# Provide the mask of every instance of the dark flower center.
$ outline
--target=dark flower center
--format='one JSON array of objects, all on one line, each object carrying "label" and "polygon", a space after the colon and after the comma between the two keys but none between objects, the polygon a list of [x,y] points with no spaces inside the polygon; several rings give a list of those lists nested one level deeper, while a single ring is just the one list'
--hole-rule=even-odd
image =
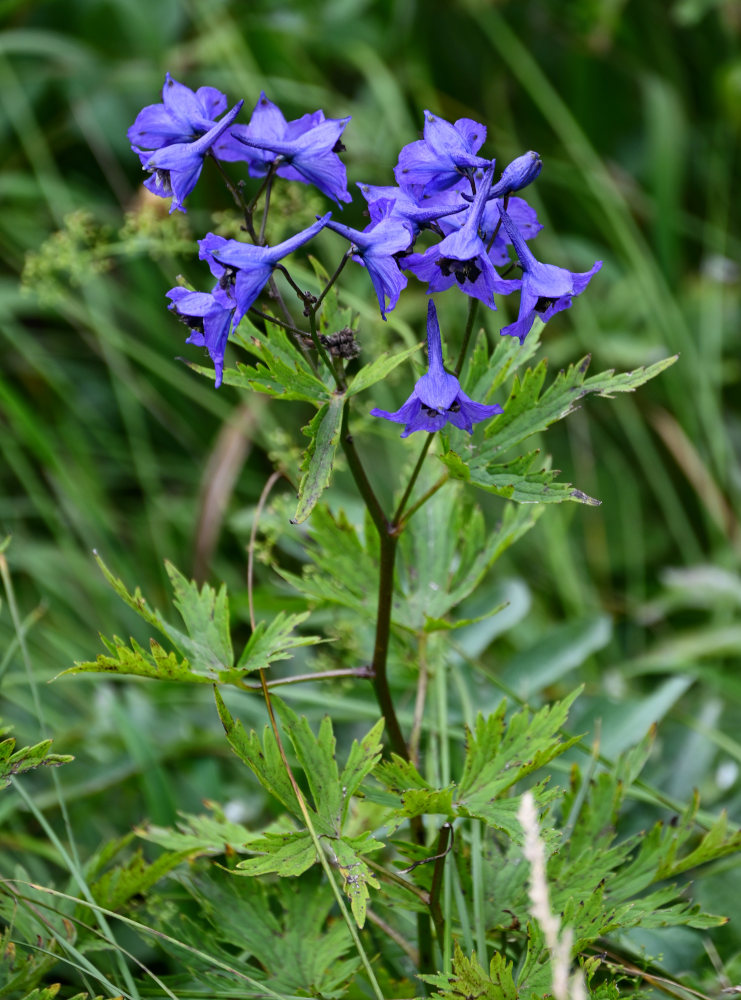
[{"label": "dark flower center", "polygon": [[225,265],[223,274],[220,276],[218,284],[221,289],[229,293],[234,286],[237,271],[238,270],[230,266]]},{"label": "dark flower center", "polygon": [[423,403],[422,404],[422,409],[427,416],[429,417],[440,416],[440,412],[437,408],[430,407]]},{"label": "dark flower center", "polygon": [[173,192],[171,182],[170,170],[158,169],[154,169],[152,172],[154,175],[156,183],[161,186],[163,190],[167,195],[172,196]]},{"label": "dark flower center", "polygon": [[346,149],[345,145],[342,143],[341,139],[338,139],[332,149],[332,152],[338,154],[345,151]]},{"label": "dark flower center", "polygon": [[459,284],[463,285],[467,280],[474,283],[482,272],[476,262],[476,258],[463,262],[458,260],[447,258],[440,258],[437,263],[440,268],[443,275],[447,277],[452,273],[455,277]]},{"label": "dark flower center", "polygon": [[546,311],[555,303],[556,299],[543,296],[540,296],[534,308],[536,312],[543,313]]},{"label": "dark flower center", "polygon": [[203,317],[189,316],[175,312],[176,318],[194,332],[205,334],[204,325],[204,321]]}]

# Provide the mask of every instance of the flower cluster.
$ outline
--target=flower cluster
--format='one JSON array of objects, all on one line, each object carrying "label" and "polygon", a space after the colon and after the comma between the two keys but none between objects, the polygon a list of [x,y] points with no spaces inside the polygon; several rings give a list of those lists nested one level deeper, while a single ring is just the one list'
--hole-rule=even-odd
[{"label": "flower cluster", "polygon": [[[281,262],[326,227],[347,242],[341,266],[350,258],[367,270],[383,319],[395,308],[408,281],[405,271],[426,284],[428,296],[452,288],[496,311],[496,296],[520,292],[518,318],[499,332],[525,340],[537,314],[544,322],[568,307],[602,265],[598,260],[588,272],[578,273],[537,260],[528,244],[542,228],[532,207],[517,193],[534,181],[541,171],[541,158],[532,151],[515,158],[496,176],[496,162],[479,154],[487,135],[485,126],[468,118],[451,123],[425,110],[423,137],[402,148],[394,171],[396,186],[359,185],[371,222],[362,230],[337,222],[329,211],[306,229],[271,247],[264,238],[270,188],[275,177],[312,185],[341,207],[350,201],[341,140],[350,117],[329,119],[319,110],[290,121],[262,92],[246,125],[237,121],[244,102],[240,101],[229,110],[226,96],[211,86],[193,91],[166,75],[161,103],[144,107],[127,134],[149,178],[143,183],[155,195],[172,199],[170,210],[185,210],[183,203],[196,185],[207,157],[219,163],[244,162],[249,176],[263,180],[261,189],[250,204],[242,201],[249,241],[228,239],[209,232],[199,243],[200,255],[216,280],[210,291],[169,290],[170,308],[191,330],[188,341],[205,347],[214,363],[216,387],[222,382],[225,347],[230,333],[270,283],[272,295],[279,295],[271,278],[278,267],[303,299],[304,315],[310,315],[316,298],[300,291]],[[427,325],[429,366],[405,404],[395,413],[374,409],[372,414],[405,425],[404,437],[416,430],[437,431],[447,423],[471,432],[473,424],[502,411],[498,406],[474,403],[462,390],[456,376],[444,371],[440,333],[434,304],[430,300]],[[260,193],[265,195],[264,218],[258,234],[251,218]],[[234,196],[242,200],[241,186],[229,183]],[[306,332],[295,328],[299,342]]]}]

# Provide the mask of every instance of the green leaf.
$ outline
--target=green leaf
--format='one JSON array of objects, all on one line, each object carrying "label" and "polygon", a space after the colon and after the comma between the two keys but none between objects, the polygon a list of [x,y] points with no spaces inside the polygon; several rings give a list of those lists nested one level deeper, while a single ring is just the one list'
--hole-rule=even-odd
[{"label": "green leaf", "polygon": [[0,741],[0,788],[8,787],[12,777],[34,769],[41,766],[59,766],[74,760],[74,756],[54,754],[49,752],[53,740],[45,740],[37,744],[16,750],[16,741],[12,736]]},{"label": "green leaf", "polygon": [[94,661],[77,662],[58,676],[87,672],[102,672],[112,674],[137,676],[160,680],[194,683],[214,683],[216,680],[226,682],[242,677],[237,671],[221,671],[216,674],[199,674],[191,669],[188,660],[179,658],[175,652],[167,652],[155,639],[150,639],[150,650],[149,654],[133,637],[128,647],[120,637],[114,636],[112,640],[101,637],[111,655],[99,654]]},{"label": "green leaf", "polygon": [[111,910],[119,910],[135,896],[140,895],[145,896],[152,887],[166,874],[175,868],[188,857],[190,852],[182,850],[163,854],[150,864],[143,857],[139,851],[123,865],[117,866],[106,872],[89,887],[97,904]]},{"label": "green leaf", "polygon": [[239,873],[248,876],[257,876],[271,873],[283,877],[294,877],[303,874],[317,862],[317,854],[312,838],[307,831],[286,833],[269,833],[251,842],[248,848],[250,853],[260,853],[260,857],[248,859],[237,864],[236,869]]},{"label": "green leaf", "polygon": [[332,394],[330,386],[324,383],[313,371],[303,352],[293,343],[284,329],[276,324],[268,324],[268,333],[262,333],[245,318],[233,335],[232,339],[258,358],[259,364],[253,367],[238,362],[236,369],[224,369],[223,382],[241,388],[247,388],[287,400],[302,400],[320,406],[329,401]]},{"label": "green leaf", "polygon": [[228,820],[225,814],[214,802],[203,803],[210,809],[210,814],[196,815],[181,814],[175,829],[151,825],[135,828],[135,832],[138,837],[158,845],[170,851],[184,851],[190,856],[205,854],[245,853],[251,844],[269,832],[285,832],[285,825],[291,821],[285,817],[273,824],[266,830],[256,833],[249,830],[243,825]]},{"label": "green leaf", "polygon": [[320,636],[295,634],[295,629],[309,617],[309,613],[287,614],[281,610],[270,622],[258,622],[243,650],[237,665],[237,671],[241,674],[269,667],[270,663],[280,660],[290,659],[292,655],[291,650],[301,647],[316,644],[324,641]]},{"label": "green leaf", "polygon": [[369,898],[368,886],[379,890],[379,883],[372,874],[370,869],[360,855],[367,852],[383,848],[383,844],[372,839],[369,834],[359,838],[342,838],[331,840],[328,845],[343,881],[343,888],[350,901],[352,912],[358,927],[362,928],[365,922],[367,905]]},{"label": "green leaf", "polygon": [[322,493],[330,483],[336,450],[340,435],[345,395],[337,392],[315,415],[303,431],[310,439],[301,467],[302,477],[299,485],[298,504],[292,523],[297,524],[303,523],[309,516]]},{"label": "green leaf", "polygon": [[376,597],[370,582],[377,578],[377,564],[375,558],[362,542],[357,530],[341,510],[334,516],[324,504],[320,504],[315,509],[308,528],[311,542],[307,552],[312,564],[304,568],[303,576],[299,577],[285,570],[279,569],[280,575],[310,600],[338,604],[360,612],[369,617],[376,612]]},{"label": "green leaf", "polygon": [[480,965],[474,952],[469,960],[466,956],[456,941],[451,975],[439,974],[418,975],[421,980],[437,988],[437,992],[432,994],[433,1000],[461,1000],[461,998],[476,998],[476,1000],[517,1000],[521,995],[515,985],[513,977],[513,963],[500,953],[495,953],[491,960],[488,974]]},{"label": "green leaf", "polygon": [[[303,821],[303,816],[294,791],[286,771],[275,736],[269,726],[265,727],[262,746],[254,729],[247,735],[241,722],[231,716],[217,688],[214,691],[218,712],[229,743],[235,753],[253,772],[265,789],[282,803],[289,812]],[[307,803],[307,807],[311,813],[311,808]]]},{"label": "green leaf", "polygon": [[380,719],[360,742],[353,740],[349,755],[339,779],[342,792],[342,801],[341,826],[344,827],[351,799],[359,787],[364,778],[372,771],[380,759],[382,751],[381,737],[384,727],[384,719]]},{"label": "green leaf", "polygon": [[452,450],[439,457],[452,477],[467,482],[495,495],[521,503],[558,503],[566,501],[574,501],[598,506],[600,502],[568,484],[553,482],[559,471],[546,468],[535,471],[530,471],[540,452],[533,451],[507,463],[485,463],[480,452],[467,461]]},{"label": "green leaf", "polygon": [[528,361],[537,351],[540,345],[540,335],[545,325],[537,318],[524,344],[520,344],[517,338],[505,336],[498,337],[490,358],[486,332],[482,329],[478,333],[469,362],[463,372],[461,382],[465,392],[477,401],[489,402],[502,384]]},{"label": "green leaf", "polygon": [[215,676],[233,666],[234,658],[229,627],[229,611],[226,587],[223,583],[218,593],[206,583],[200,590],[195,582],[188,580],[167,560],[165,565],[174,593],[173,602],[184,621],[189,637],[184,639],[182,633],[167,626],[166,631],[170,638],[188,657],[195,673],[203,673]]},{"label": "green leaf", "polygon": [[275,709],[281,720],[282,725],[292,744],[299,762],[304,772],[315,806],[315,810],[320,818],[321,834],[339,836],[342,805],[342,792],[335,755],[335,740],[329,716],[324,716],[320,722],[319,734],[315,737],[305,716],[300,717],[282,701],[276,698],[274,702]]},{"label": "green leaf", "polygon": [[570,707],[582,689],[578,689],[567,698],[544,708],[533,714],[525,707],[506,720],[506,702],[502,702],[496,712],[489,716],[478,715],[473,732],[467,729],[466,756],[456,803],[469,814],[489,821],[492,805],[496,799],[523,777],[533,772],[564,752],[581,738],[562,739],[559,732],[566,722]]},{"label": "green leaf", "polygon": [[119,596],[147,622],[168,638],[182,655],[166,650],[155,639],[150,639],[150,650],[146,650],[132,638],[130,647],[115,635],[112,640],[101,637],[109,655],[101,654],[93,661],[79,662],[58,676],[86,672],[101,672],[191,683],[234,683],[242,680],[245,673],[268,667],[274,661],[290,658],[292,649],[321,642],[321,637],[296,635],[294,630],[308,617],[308,613],[290,615],[280,611],[271,622],[259,622],[249,639],[235,668],[230,632],[229,609],[226,587],[222,585],[218,593],[206,583],[199,591],[197,584],[188,580],[168,561],[166,566],[174,591],[173,602],[184,620],[187,634],[169,624],[160,613],[149,606],[138,588],[131,595],[122,582],[112,575],[100,558],[95,556],[106,578]]},{"label": "green leaf", "polygon": [[615,393],[632,391],[658,375],[676,361],[677,356],[670,357],[647,367],[641,367],[631,372],[616,374],[610,370],[589,378],[585,377],[591,358],[587,356],[558,375],[550,387],[541,395],[546,373],[546,362],[542,361],[533,369],[528,369],[522,378],[516,377],[503,414],[486,426],[485,432],[486,442],[479,455],[482,462],[489,461],[496,454],[507,450],[531,435],[545,430],[549,425],[573,412],[579,400],[590,393],[611,398]]},{"label": "green leaf", "polygon": [[533,526],[543,511],[537,507],[523,508],[512,505],[505,508],[501,521],[493,528],[486,524],[481,510],[473,504],[462,487],[452,484],[439,492],[416,513],[401,538],[398,565],[399,584],[404,599],[394,606],[394,622],[417,631],[442,629],[441,620],[474,591],[486,573],[503,552]]},{"label": "green leaf", "polygon": [[353,378],[347,390],[347,397],[352,396],[366,389],[382,380],[399,365],[419,350],[422,345],[421,343],[397,353],[391,354],[387,352],[382,353],[371,362],[360,369]]}]

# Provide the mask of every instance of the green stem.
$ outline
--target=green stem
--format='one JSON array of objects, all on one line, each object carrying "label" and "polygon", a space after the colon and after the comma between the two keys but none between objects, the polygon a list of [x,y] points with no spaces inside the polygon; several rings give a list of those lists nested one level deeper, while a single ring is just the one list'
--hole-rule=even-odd
[{"label": "green stem", "polygon": [[436,432],[428,433],[427,438],[423,446],[404,493],[400,501],[393,518],[393,526],[398,529],[401,529],[401,517],[408,501],[432,442]]},{"label": "green stem", "polygon": [[479,303],[479,299],[471,298],[463,341],[454,372],[457,377],[460,373],[464,363],[468,348]]},{"label": "green stem", "polygon": [[337,268],[318,298],[313,307],[314,312],[317,312],[323,300],[340,275],[346,264],[352,255],[352,250],[348,250],[343,256]]},{"label": "green stem", "polygon": [[308,314],[310,326],[310,333],[313,343],[324,363],[331,372],[337,386],[338,392],[344,392],[347,387],[344,377],[344,373],[337,370],[325,348],[322,344],[319,338],[316,326],[316,315],[315,310],[310,309]]},{"label": "green stem", "polygon": [[398,531],[401,532],[413,515],[443,486],[449,481],[450,475],[446,472],[410,507],[406,514],[398,525]]},{"label": "green stem", "polygon": [[262,247],[265,243],[265,231],[269,209],[271,189],[275,171],[275,165],[271,164],[264,187],[265,193],[265,201],[258,242]]}]

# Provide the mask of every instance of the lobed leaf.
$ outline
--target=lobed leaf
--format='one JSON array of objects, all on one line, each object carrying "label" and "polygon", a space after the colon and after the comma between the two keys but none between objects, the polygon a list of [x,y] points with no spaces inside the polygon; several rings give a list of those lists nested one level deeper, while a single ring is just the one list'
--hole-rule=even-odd
[{"label": "lobed leaf", "polygon": [[49,753],[52,743],[50,739],[16,750],[16,740],[12,737],[8,737],[0,741],[0,789],[8,786],[12,777],[34,769],[41,766],[59,766],[74,760],[74,756]]}]

